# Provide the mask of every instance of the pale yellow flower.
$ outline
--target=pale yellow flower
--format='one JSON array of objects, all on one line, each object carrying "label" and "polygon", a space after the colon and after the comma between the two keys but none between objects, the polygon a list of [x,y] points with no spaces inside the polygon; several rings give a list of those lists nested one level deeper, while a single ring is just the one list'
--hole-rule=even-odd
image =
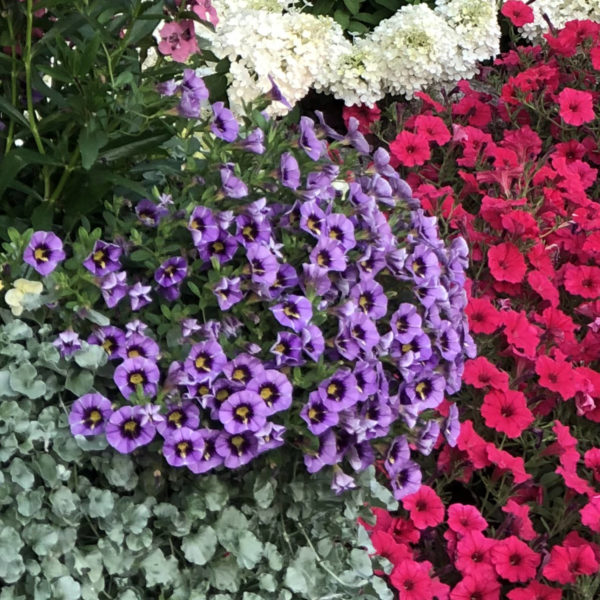
[{"label": "pale yellow flower", "polygon": [[39,295],[43,292],[43,286],[41,282],[31,281],[21,278],[13,282],[13,287],[7,291],[4,298],[6,303],[10,308],[14,316],[20,316],[24,311],[23,301],[28,295],[32,296]]}]

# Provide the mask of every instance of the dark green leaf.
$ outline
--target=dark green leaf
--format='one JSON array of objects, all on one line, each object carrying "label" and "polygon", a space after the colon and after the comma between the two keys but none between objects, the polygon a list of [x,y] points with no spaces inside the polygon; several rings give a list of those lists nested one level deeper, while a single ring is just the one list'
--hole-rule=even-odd
[{"label": "dark green leaf", "polygon": [[359,12],[361,1],[362,0],[343,0],[343,1],[345,5],[348,9],[351,14],[354,15]]}]

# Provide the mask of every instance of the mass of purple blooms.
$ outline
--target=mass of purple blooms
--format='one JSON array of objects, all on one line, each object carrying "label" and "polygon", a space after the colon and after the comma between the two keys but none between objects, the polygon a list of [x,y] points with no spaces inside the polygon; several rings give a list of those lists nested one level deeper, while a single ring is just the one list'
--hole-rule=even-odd
[{"label": "mass of purple blooms", "polygon": [[[301,449],[309,473],[332,465],[336,492],[354,486],[349,471],[359,472],[375,462],[374,441],[391,441],[384,463],[397,499],[418,490],[422,476],[408,444],[428,455],[441,434],[454,446],[458,432],[458,412],[452,404],[446,418],[433,410],[459,389],[465,357],[475,353],[464,310],[467,301],[464,289],[467,247],[459,237],[447,248],[439,235],[435,218],[425,216],[406,184],[389,165],[389,157],[383,148],[369,157],[367,143],[352,124],[345,139],[363,155],[351,177],[341,178],[339,167],[329,159],[321,133],[309,117],[301,117],[297,140],[276,158],[269,195],[250,187],[250,175],[231,162],[218,165],[218,201],[187,207],[184,220],[176,199],[157,203],[145,198],[133,206],[132,215],[151,239],[162,222],[185,223],[188,245],[169,255],[161,255],[151,270],[128,272],[123,262],[133,244],[115,240],[97,241],[82,264],[100,290],[113,324],[95,329],[86,341],[103,347],[114,367],[111,401],[99,393],[87,394],[73,402],[69,421],[74,435],[104,435],[118,452],[129,453],[160,436],[166,462],[201,474],[222,466],[232,470],[277,447]],[[184,302],[188,284],[211,291],[205,320],[199,312],[183,321],[179,357],[165,351],[159,336],[143,323],[145,311],[156,311],[156,303]],[[253,154],[263,154],[265,137],[261,129],[254,129],[240,143],[241,126],[222,102],[213,104],[210,130],[215,137]],[[65,256],[60,239],[48,232],[36,232],[23,258],[43,275],[48,275]],[[202,80],[186,70],[182,84],[163,84],[163,95],[181,94],[180,114],[194,118],[207,94]],[[66,358],[81,346],[77,334],[65,331],[55,343]]]}]

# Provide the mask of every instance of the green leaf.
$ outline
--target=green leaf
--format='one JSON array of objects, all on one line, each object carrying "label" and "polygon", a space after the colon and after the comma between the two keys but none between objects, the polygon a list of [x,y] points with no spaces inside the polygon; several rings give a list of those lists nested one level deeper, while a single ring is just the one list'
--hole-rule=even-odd
[{"label": "green leaf", "polygon": [[240,536],[239,543],[239,548],[237,556],[239,566],[252,570],[260,560],[263,553],[263,545],[251,531],[246,531]]},{"label": "green leaf", "polygon": [[29,129],[29,123],[23,114],[2,96],[0,96],[0,111],[5,113],[18,122],[22,125]]},{"label": "green leaf", "polygon": [[77,396],[81,396],[91,391],[94,383],[94,377],[92,373],[88,371],[82,371],[75,373],[71,372],[68,373],[65,385],[66,389],[67,389]]},{"label": "green leaf", "polygon": [[37,371],[31,363],[25,362],[12,372],[10,376],[10,387],[15,391],[31,399],[37,398],[43,395],[46,391],[46,387],[43,381],[36,380]]},{"label": "green leaf", "polygon": [[228,506],[221,514],[215,524],[215,530],[219,541],[230,553],[237,549],[239,537],[248,529],[248,520],[239,510],[232,506]]},{"label": "green leaf", "polygon": [[366,26],[362,23],[355,20],[351,20],[347,28],[350,32],[354,33],[363,34],[367,32],[368,32],[368,27]]},{"label": "green leaf", "polygon": [[358,13],[360,8],[361,0],[343,0],[343,1],[345,5],[348,9],[351,14],[354,15]]},{"label": "green leaf", "polygon": [[171,138],[171,133],[165,133],[157,135],[145,135],[135,139],[125,144],[119,145],[103,151],[99,156],[100,160],[109,162],[123,158],[132,158],[139,154],[142,154],[151,149],[155,149],[163,143]]},{"label": "green leaf", "polygon": [[75,361],[80,367],[88,369],[95,370],[107,363],[107,355],[102,346],[91,344],[82,343],[82,348],[73,354]]},{"label": "green leaf", "polygon": [[51,494],[50,501],[54,514],[66,519],[70,519],[79,508],[79,497],[72,493],[70,489],[65,486],[61,486]]},{"label": "green leaf", "polygon": [[210,526],[205,526],[196,533],[185,537],[182,542],[182,549],[187,560],[197,565],[204,565],[211,559],[215,552],[217,544],[217,537],[214,529]]},{"label": "green leaf", "polygon": [[159,548],[155,548],[154,551],[143,560],[140,565],[144,571],[147,585],[150,587],[157,585],[168,585],[174,582],[177,578],[178,572],[176,559],[170,555],[167,559]]},{"label": "green leaf", "polygon": [[89,170],[96,161],[99,151],[108,141],[106,133],[99,129],[95,129],[96,126],[94,121],[89,122],[81,131],[78,139],[78,143],[81,156],[82,166],[85,170]]},{"label": "green leaf", "polygon": [[350,21],[350,15],[346,12],[338,8],[334,13],[333,18],[343,29],[347,29]]},{"label": "green leaf", "polygon": [[359,576],[367,578],[371,576],[373,572],[371,561],[367,551],[359,549],[353,549],[350,554],[350,562],[354,570]]},{"label": "green leaf", "polygon": [[208,577],[211,584],[218,589],[224,591],[237,592],[241,582],[241,574],[233,556],[229,556],[218,561],[212,562],[208,571]]},{"label": "green leaf", "polygon": [[2,328],[2,332],[6,335],[8,340],[13,342],[21,340],[30,339],[33,335],[33,331],[27,324],[22,321],[18,320],[14,320]]},{"label": "green leaf", "polygon": [[31,489],[34,483],[35,478],[33,473],[21,458],[17,457],[12,460],[9,469],[9,473],[13,482],[17,484],[25,490]]},{"label": "green leaf", "polygon": [[70,576],[62,576],[53,583],[52,586],[53,593],[52,598],[55,600],[78,600],[81,596],[81,585]]},{"label": "green leaf", "polygon": [[104,490],[92,487],[87,494],[88,505],[86,513],[93,518],[104,518],[109,516],[112,512],[114,508],[114,501],[113,494],[108,490]]}]

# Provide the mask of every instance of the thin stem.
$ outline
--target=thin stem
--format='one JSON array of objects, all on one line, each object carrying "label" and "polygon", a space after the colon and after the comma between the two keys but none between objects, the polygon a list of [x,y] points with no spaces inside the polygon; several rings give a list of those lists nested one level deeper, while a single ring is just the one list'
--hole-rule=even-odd
[{"label": "thin stem", "polygon": [[64,187],[71,173],[74,169],[77,162],[78,157],[79,153],[79,149],[75,148],[71,154],[70,159],[68,164],[65,168],[57,185],[57,186],[49,199],[49,203],[52,204],[56,202]]},{"label": "thin stem", "polygon": [[[14,36],[14,32],[12,22],[12,12],[9,12],[7,19],[8,28],[11,42],[11,104],[16,107],[17,101],[17,83],[18,65],[16,53],[16,40]],[[13,142],[15,123],[14,119],[10,116],[10,121],[8,129],[5,150],[6,155],[9,151]]]}]

